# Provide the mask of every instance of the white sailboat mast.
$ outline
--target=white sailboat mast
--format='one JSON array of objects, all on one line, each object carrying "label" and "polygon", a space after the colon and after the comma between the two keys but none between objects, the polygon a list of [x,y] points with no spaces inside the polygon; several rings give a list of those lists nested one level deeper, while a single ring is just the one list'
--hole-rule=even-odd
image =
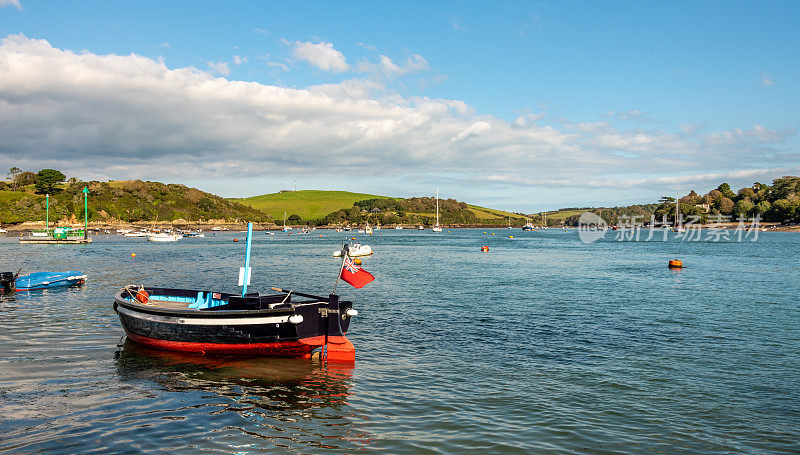
[{"label": "white sailboat mast", "polygon": [[436,202],[436,225],[438,228],[439,224],[439,203],[438,198],[439,192],[438,187],[437,185]]}]

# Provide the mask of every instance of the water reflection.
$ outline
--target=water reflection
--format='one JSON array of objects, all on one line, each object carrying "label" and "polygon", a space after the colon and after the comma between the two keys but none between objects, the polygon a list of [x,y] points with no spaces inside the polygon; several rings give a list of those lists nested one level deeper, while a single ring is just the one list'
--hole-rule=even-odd
[{"label": "water reflection", "polygon": [[[201,392],[204,405],[216,408],[211,414],[219,416],[234,413],[240,417],[229,427],[256,439],[292,445],[292,441],[308,448],[308,436],[323,437],[313,445],[325,448],[354,448],[362,445],[369,436],[353,428],[355,413],[347,403],[352,380],[352,366],[324,365],[301,359],[233,356],[206,356],[153,349],[139,345],[126,339],[116,354],[117,374],[123,382],[136,382],[155,383],[162,391],[182,393]],[[205,411],[195,408],[185,410],[187,419],[204,418],[197,414],[208,415],[208,407]]]}]

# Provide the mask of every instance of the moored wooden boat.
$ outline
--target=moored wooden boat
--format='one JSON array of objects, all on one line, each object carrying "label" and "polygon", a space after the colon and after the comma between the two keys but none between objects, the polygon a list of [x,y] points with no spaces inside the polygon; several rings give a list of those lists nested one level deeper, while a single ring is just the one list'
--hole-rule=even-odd
[{"label": "moored wooden boat", "polygon": [[233,294],[149,287],[128,287],[115,295],[114,308],[129,339],[135,342],[161,349],[203,353],[236,354],[299,357],[310,358],[315,349],[324,348],[324,354],[328,361],[354,362],[356,350],[345,335],[352,317],[358,314],[349,301],[342,301],[334,294],[324,297],[273,288],[279,293],[267,295],[251,293],[243,297]]}]

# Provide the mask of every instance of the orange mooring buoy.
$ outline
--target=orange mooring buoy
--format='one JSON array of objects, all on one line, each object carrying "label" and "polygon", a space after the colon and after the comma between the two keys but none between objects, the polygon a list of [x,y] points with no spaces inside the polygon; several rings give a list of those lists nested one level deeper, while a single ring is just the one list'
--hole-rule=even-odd
[{"label": "orange mooring buoy", "polygon": [[235,238],[234,237],[233,242],[238,242],[238,240],[239,239]]},{"label": "orange mooring buoy", "polygon": [[487,252],[489,251],[489,247],[487,246],[482,246],[481,249],[482,252]]},{"label": "orange mooring buoy", "polygon": [[683,268],[683,265],[681,260],[673,259],[675,260],[669,260],[668,265],[669,268]]},{"label": "orange mooring buoy", "polygon": [[140,289],[136,294],[135,297],[137,301],[144,304],[148,303],[149,299],[149,295],[144,289]]},{"label": "orange mooring buoy", "polygon": [[353,261],[355,265],[361,265],[362,262],[360,258],[355,258]]}]

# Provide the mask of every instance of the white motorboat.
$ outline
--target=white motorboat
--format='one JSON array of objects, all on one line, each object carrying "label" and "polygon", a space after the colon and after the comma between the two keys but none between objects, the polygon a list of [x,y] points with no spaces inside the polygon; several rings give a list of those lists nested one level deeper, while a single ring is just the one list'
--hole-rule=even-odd
[{"label": "white motorboat", "polygon": [[[373,234],[373,228],[371,227],[367,224],[364,230],[364,233],[369,234]],[[359,232],[361,232],[360,230]]]},{"label": "white motorboat", "polygon": [[[348,256],[352,257],[373,255],[373,251],[369,245],[363,245],[359,243],[352,243],[348,248]],[[333,257],[342,257],[342,250],[338,250],[333,253]]]},{"label": "white motorboat", "polygon": [[146,237],[149,235],[145,232],[139,231],[134,231],[132,232],[128,232],[124,234],[122,234],[126,237]]},{"label": "white motorboat", "polygon": [[157,242],[176,242],[182,238],[183,236],[180,234],[156,233],[157,234],[152,234],[148,236],[148,241]]},{"label": "white motorboat", "polygon": [[397,230],[402,230],[403,228],[402,226],[398,225],[393,228]]},{"label": "white motorboat", "polygon": [[7,233],[7,230],[4,229],[0,227],[0,233]]}]

